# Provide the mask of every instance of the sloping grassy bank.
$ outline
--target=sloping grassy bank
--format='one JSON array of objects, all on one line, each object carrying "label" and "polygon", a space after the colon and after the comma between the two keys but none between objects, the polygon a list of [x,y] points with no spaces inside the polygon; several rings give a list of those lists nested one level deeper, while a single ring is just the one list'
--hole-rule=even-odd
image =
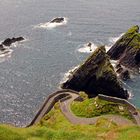
[{"label": "sloping grassy bank", "polygon": [[103,115],[110,114],[116,115],[120,115],[128,119],[133,120],[131,116],[131,115],[127,109],[125,105],[117,103],[105,101],[100,99],[97,98],[99,97],[88,99],[84,93],[80,93],[83,94],[80,96],[84,96],[84,100],[83,102],[75,101],[71,104],[71,109],[76,116],[90,118]]},{"label": "sloping grassy bank", "polygon": [[[38,125],[28,128],[16,128],[11,126],[5,125],[0,125],[0,140],[88,140],[127,140],[139,140],[140,138],[140,127],[134,125],[132,126],[119,126],[111,121],[102,117],[97,121],[95,125],[74,125],[69,122],[64,116],[61,112],[59,108],[59,104],[57,103],[53,109],[44,117]],[[91,102],[91,100],[88,101]],[[81,108],[82,109],[83,105]]]}]

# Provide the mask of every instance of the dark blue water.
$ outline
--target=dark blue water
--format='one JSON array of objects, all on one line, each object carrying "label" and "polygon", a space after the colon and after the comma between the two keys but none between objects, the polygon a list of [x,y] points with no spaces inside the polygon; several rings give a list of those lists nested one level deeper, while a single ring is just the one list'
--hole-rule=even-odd
[{"label": "dark blue water", "polygon": [[[140,24],[140,8],[139,10],[140,0],[116,0],[97,0],[46,0],[0,0],[0,40],[3,40],[8,37],[24,36],[27,40],[27,41],[17,45],[10,57],[0,58],[0,123],[12,123],[18,125],[23,125],[28,124],[35,114],[42,102],[48,94],[58,89],[60,81],[68,70],[82,62],[89,54],[86,54],[77,52],[78,46],[90,41],[96,44],[109,44],[109,38],[112,37],[118,36],[123,32],[133,25]],[[68,22],[67,25],[47,30],[49,29],[34,28],[35,25],[49,21],[54,17],[58,17],[59,16],[63,16],[68,18]],[[133,79],[134,82],[128,82],[127,85],[134,94],[132,101],[134,103],[140,108],[140,102],[139,104],[140,97],[139,93],[140,79],[139,77]]]}]

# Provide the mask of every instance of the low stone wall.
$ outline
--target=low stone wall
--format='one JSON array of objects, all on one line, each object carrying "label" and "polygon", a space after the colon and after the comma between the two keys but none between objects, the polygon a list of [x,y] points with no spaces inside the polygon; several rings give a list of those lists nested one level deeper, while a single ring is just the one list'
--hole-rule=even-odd
[{"label": "low stone wall", "polygon": [[126,106],[128,110],[131,114],[136,123],[136,124],[140,125],[140,115],[137,111],[136,107],[128,101],[127,100],[115,97],[108,96],[100,94],[98,96],[99,100],[100,99],[108,101],[122,104],[126,105]]},{"label": "low stone wall", "polygon": [[48,102],[49,104],[50,99],[53,98],[53,99],[50,103],[48,107],[46,109],[45,114],[43,114],[43,116],[49,112],[53,107],[55,104],[55,103],[64,98],[65,101],[65,97],[68,97],[66,96],[70,97],[68,93],[66,92],[70,92],[76,94],[80,94],[78,92],[68,89],[63,89],[65,90],[60,90],[53,93],[49,95],[48,95],[43,104],[40,108],[35,116],[31,122],[27,127],[32,126],[35,122],[36,120],[42,112],[42,111],[46,105]]},{"label": "low stone wall", "polygon": [[100,94],[98,96],[99,100],[100,99],[112,102],[119,103],[127,105],[128,109],[134,112],[136,111],[136,107],[134,105],[127,101],[127,100],[115,97],[108,96]]},{"label": "low stone wall", "polygon": [[[40,108],[39,110],[32,121],[31,122],[27,127],[32,126],[32,125],[38,123],[40,119],[52,109],[56,102],[61,101],[59,102],[64,102],[64,101],[69,99],[73,96],[70,93],[72,93],[79,95],[79,93],[75,91],[68,89],[63,89],[65,90],[60,90],[53,93],[49,95],[48,96],[43,104]],[[99,94],[98,97],[100,99],[108,101],[122,104],[126,105],[132,116],[138,125],[140,125],[140,115],[137,111],[136,107],[132,104],[130,103],[126,100],[115,97],[108,96]],[[81,101],[81,97],[79,96],[80,98],[75,99]],[[45,107],[45,111],[43,110]],[[67,92],[71,92],[69,93]]]},{"label": "low stone wall", "polygon": [[61,99],[60,98],[60,102],[63,102],[73,97],[70,95],[69,95],[65,97]]}]

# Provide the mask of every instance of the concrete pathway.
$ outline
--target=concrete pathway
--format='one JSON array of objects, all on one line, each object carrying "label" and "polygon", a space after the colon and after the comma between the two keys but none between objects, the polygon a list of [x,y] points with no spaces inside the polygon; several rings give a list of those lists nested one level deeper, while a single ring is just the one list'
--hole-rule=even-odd
[{"label": "concrete pathway", "polygon": [[131,125],[133,124],[132,121],[129,120],[121,116],[117,115],[104,115],[92,118],[82,118],[74,115],[71,110],[70,106],[73,101],[77,98],[79,97],[79,95],[71,93],[69,93],[71,96],[71,98],[64,101],[60,102],[60,108],[65,117],[72,123],[75,124],[95,124],[98,119],[102,117],[106,118],[114,122],[119,125]]},{"label": "concrete pathway", "polygon": [[[46,114],[51,110],[56,102],[60,101],[60,108],[65,117],[72,123],[75,124],[95,124],[98,119],[102,117],[107,118],[116,123],[119,125],[128,125],[134,124],[129,120],[124,118],[124,117],[116,115],[105,115],[97,117],[91,118],[83,118],[75,116],[71,110],[70,105],[75,99],[79,97],[79,93],[75,91],[69,90],[61,90],[52,94],[47,97],[44,103],[37,113],[32,121],[27,127],[31,126],[40,122],[40,121],[44,116]],[[70,98],[67,98],[68,97]]]}]

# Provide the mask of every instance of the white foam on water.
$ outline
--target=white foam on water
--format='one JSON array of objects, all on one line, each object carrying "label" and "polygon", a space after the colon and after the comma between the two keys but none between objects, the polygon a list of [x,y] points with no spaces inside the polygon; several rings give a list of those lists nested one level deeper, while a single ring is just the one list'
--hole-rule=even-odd
[{"label": "white foam on water", "polygon": [[23,39],[25,40],[19,41],[18,41],[14,43],[11,44],[10,48],[15,48],[19,46],[21,44],[27,41],[29,41],[29,39],[25,38]]},{"label": "white foam on water", "polygon": [[52,22],[41,23],[35,26],[34,27],[34,28],[38,28],[51,29],[55,28],[59,26],[66,25],[68,21],[68,18],[64,17],[64,21],[60,23],[50,23]]},{"label": "white foam on water", "polygon": [[8,48],[6,50],[2,51],[0,51],[0,59],[1,57],[10,56],[13,51],[14,50],[12,50]]},{"label": "white foam on water", "polygon": [[110,44],[111,42],[111,46],[113,44],[118,40],[125,34],[123,33],[118,36],[116,37],[110,37],[109,39]]},{"label": "white foam on water", "polygon": [[106,51],[107,52],[111,47],[106,45],[105,47]]},{"label": "white foam on water", "polygon": [[78,66],[72,67],[69,71],[64,74],[62,80],[61,79],[60,84],[64,83],[73,75],[74,71],[78,69],[79,68],[79,64]]},{"label": "white foam on water", "polygon": [[134,96],[134,94],[132,92],[128,91],[129,97],[128,99],[132,99]]},{"label": "white foam on water", "polygon": [[7,48],[9,49],[3,50],[5,51],[0,51],[0,63],[4,62],[5,61],[10,58],[13,51],[14,50]]},{"label": "white foam on water", "polygon": [[82,48],[80,44],[81,49],[80,47],[78,50],[78,52],[83,53],[90,53],[94,52],[97,47],[97,45],[95,45],[95,44],[91,42],[92,44],[90,48],[87,44],[82,45],[84,46]]},{"label": "white foam on water", "polygon": [[115,67],[117,63],[117,61],[115,60],[110,60],[111,63],[113,67]]}]

